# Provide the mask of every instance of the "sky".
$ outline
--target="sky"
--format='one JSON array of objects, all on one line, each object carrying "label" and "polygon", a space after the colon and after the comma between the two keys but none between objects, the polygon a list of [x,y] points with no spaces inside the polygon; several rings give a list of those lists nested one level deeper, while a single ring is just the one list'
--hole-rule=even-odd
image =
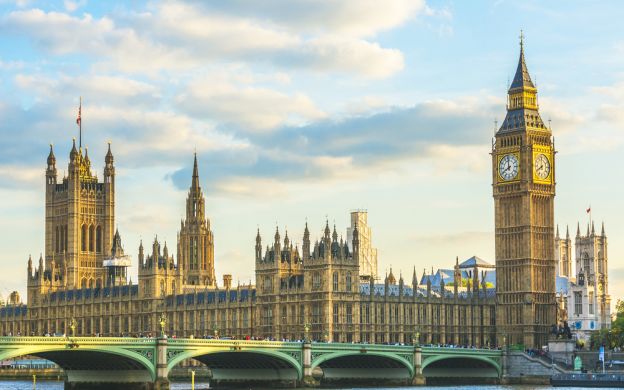
[{"label": "sky", "polygon": [[126,250],[135,260],[131,274],[136,281],[136,258],[140,239],[149,244],[156,235],[174,248],[191,176],[194,150],[198,156],[201,182],[215,240],[216,274],[233,273],[235,283],[253,281],[255,232],[259,228],[266,246],[277,226],[300,244],[306,220],[313,239],[320,237],[327,218],[345,238],[351,209],[366,209],[379,255],[379,273],[392,269],[411,280],[411,271],[452,266],[456,260],[476,255],[494,263],[494,225],[490,150],[496,122],[504,120],[507,85],[518,63],[520,29],[524,31],[527,66],[538,89],[541,117],[551,123],[557,151],[556,223],[575,234],[578,221],[586,229],[589,205],[597,225],[604,221],[609,243],[610,292],[614,300],[624,296],[624,217],[624,182],[624,30],[620,27],[624,6],[620,1],[589,2],[583,1],[310,0],[127,2],[0,0],[0,267],[0,295],[16,289],[24,294],[28,255],[38,258],[44,247],[44,172],[50,142],[54,145],[60,176],[66,170],[72,137],[79,136],[75,120],[82,95],[83,140],[98,176],[102,177],[107,141],[111,141],[116,167],[116,221]]}]

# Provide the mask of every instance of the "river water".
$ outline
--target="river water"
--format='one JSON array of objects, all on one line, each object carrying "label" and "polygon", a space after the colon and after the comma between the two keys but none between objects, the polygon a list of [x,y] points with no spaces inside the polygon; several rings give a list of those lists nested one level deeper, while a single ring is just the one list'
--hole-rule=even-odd
[{"label": "river water", "polygon": [[[386,389],[388,390],[408,389],[417,390],[431,389],[438,390],[452,390],[456,389],[467,390],[478,390],[482,389],[487,390],[535,390],[564,389],[560,387],[556,388],[549,386],[531,386],[519,385],[515,386],[477,385],[471,385],[469,386],[446,386],[424,387],[405,387]],[[26,381],[0,381],[0,390],[33,390],[33,386],[32,382]],[[36,390],[63,390],[63,382],[53,381],[38,381],[36,385]],[[176,382],[171,384],[171,390],[191,390],[191,382]],[[209,389],[208,385],[204,383],[196,383],[195,389]],[[565,389],[572,390],[588,389],[589,388],[576,387]],[[386,390],[380,387],[375,390]],[[372,390],[374,388],[366,388]],[[610,388],[613,390],[617,388]]]}]

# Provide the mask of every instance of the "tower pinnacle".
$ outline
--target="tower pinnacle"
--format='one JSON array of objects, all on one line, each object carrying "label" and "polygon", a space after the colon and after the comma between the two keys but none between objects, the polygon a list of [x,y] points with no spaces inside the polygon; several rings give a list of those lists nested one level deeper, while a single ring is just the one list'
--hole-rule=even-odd
[{"label": "tower pinnacle", "polygon": [[531,88],[535,89],[534,85],[529,74],[526,64],[524,52],[524,35],[521,29],[520,40],[520,53],[517,68],[512,83],[510,87],[510,91],[517,88]]},{"label": "tower pinnacle", "polygon": [[197,155],[198,154],[194,153],[194,162],[192,180],[192,189],[196,189],[197,191],[200,187],[199,182],[198,168]]}]

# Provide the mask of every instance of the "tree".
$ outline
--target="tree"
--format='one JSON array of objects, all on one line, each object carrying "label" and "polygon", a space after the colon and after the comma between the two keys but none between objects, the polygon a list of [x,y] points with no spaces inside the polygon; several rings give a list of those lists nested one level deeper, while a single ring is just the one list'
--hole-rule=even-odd
[{"label": "tree", "polygon": [[612,329],[619,329],[620,331],[624,331],[624,301],[619,299],[618,298],[616,305],[616,317],[615,321],[612,322]]},{"label": "tree", "polygon": [[610,349],[617,347],[624,348],[624,300],[618,300],[616,304],[616,319],[613,321],[609,330],[605,329],[594,331],[591,336],[590,343],[591,349],[597,350],[601,346],[603,345]]}]

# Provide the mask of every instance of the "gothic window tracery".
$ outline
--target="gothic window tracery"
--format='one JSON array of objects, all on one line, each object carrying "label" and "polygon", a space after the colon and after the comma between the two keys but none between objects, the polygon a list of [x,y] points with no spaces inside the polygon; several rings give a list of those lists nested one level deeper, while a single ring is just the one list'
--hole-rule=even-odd
[{"label": "gothic window tracery", "polygon": [[84,253],[87,249],[87,228],[86,224],[84,225],[82,225],[81,238],[81,249]]},{"label": "gothic window tracery", "polygon": [[590,262],[588,253],[586,252],[584,252],[582,256],[583,262],[583,269],[589,271],[590,266]]},{"label": "gothic window tracery", "polygon": [[99,254],[100,253],[102,252],[102,230],[101,226],[98,225],[96,229],[96,250]]},{"label": "gothic window tracery", "polygon": [[89,252],[94,252],[95,248],[95,228],[92,224],[89,228]]},{"label": "gothic window tracery", "polygon": [[321,284],[321,278],[319,273],[317,272],[315,272],[312,277],[312,288],[315,289],[319,289]]}]

